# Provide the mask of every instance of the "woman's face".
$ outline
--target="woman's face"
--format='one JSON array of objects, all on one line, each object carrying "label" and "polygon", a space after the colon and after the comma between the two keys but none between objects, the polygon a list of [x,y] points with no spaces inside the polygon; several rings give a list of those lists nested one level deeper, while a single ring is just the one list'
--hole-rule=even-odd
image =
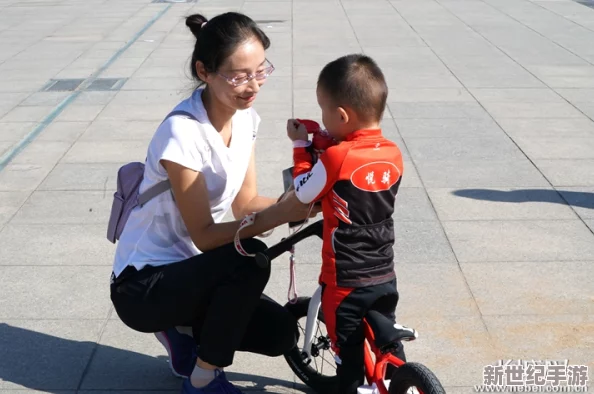
[{"label": "woman's face", "polygon": [[266,60],[265,51],[259,40],[252,38],[237,47],[235,51],[226,59],[217,72],[209,74],[206,81],[211,91],[221,103],[236,110],[246,109],[251,107],[261,87],[265,82],[267,76],[272,70],[271,64]]}]

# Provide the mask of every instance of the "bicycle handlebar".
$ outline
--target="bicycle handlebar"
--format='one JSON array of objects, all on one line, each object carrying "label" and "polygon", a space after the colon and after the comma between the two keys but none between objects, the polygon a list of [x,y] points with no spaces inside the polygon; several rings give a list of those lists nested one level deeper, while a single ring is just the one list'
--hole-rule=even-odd
[{"label": "bicycle handlebar", "polygon": [[317,235],[320,239],[322,238],[323,224],[323,220],[319,220],[303,229],[283,239],[278,243],[262,252],[258,252],[254,258],[259,267],[264,268],[268,266],[272,260],[278,257],[283,253],[288,251],[297,243],[313,235]]}]

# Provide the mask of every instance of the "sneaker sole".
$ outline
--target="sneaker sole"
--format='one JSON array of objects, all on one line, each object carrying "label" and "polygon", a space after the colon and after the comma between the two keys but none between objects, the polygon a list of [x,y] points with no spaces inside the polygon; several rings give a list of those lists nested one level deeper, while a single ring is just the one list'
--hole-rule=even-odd
[{"label": "sneaker sole", "polygon": [[167,352],[168,356],[168,364],[171,370],[173,375],[179,378],[186,379],[189,377],[182,375],[176,372],[173,366],[173,359],[169,340],[167,336],[163,332],[159,332],[154,334],[157,339],[165,348]]}]

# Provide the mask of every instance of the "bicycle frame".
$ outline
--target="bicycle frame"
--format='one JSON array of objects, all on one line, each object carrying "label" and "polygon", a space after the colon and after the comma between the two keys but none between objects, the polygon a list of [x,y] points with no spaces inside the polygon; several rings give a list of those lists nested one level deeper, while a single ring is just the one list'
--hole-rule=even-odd
[{"label": "bicycle frame", "polygon": [[[371,385],[375,384],[381,394],[389,394],[388,389],[384,382],[386,371],[388,364],[392,364],[400,367],[405,362],[392,354],[382,354],[375,345],[374,334],[369,324],[364,319],[365,345],[364,360],[365,374],[368,384]],[[372,353],[375,357],[375,362],[372,358]]]},{"label": "bicycle frame", "polygon": [[[399,367],[405,362],[392,354],[382,354],[375,345],[374,336],[373,332],[369,324],[364,319],[365,345],[364,358],[365,376],[369,385],[375,384],[381,394],[389,394],[388,389],[384,382],[384,378],[388,364],[392,364]],[[303,351],[307,356],[306,362],[311,361],[311,348],[314,337],[314,328],[321,304],[321,297],[322,287],[318,286],[312,296],[309,304],[305,331]]]}]

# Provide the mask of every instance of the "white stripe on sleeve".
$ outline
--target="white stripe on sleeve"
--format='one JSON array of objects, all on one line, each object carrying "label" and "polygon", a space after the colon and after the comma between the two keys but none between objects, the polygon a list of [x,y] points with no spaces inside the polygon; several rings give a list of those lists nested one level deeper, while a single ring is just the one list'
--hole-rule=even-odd
[{"label": "white stripe on sleeve", "polygon": [[327,181],[327,175],[325,167],[320,159],[319,159],[310,172],[300,175],[295,178],[294,183],[297,198],[303,203],[309,203],[315,200],[318,195],[323,191]]}]

